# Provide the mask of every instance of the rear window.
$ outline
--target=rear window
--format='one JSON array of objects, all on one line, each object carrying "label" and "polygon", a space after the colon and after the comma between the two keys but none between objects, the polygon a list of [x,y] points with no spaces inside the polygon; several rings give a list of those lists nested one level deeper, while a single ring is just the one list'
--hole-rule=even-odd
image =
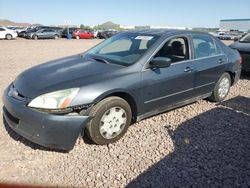
[{"label": "rear window", "polygon": [[218,47],[212,37],[204,35],[193,35],[192,37],[194,48],[195,59],[196,58],[200,58],[212,56],[216,55],[220,53],[220,49],[219,51]]}]

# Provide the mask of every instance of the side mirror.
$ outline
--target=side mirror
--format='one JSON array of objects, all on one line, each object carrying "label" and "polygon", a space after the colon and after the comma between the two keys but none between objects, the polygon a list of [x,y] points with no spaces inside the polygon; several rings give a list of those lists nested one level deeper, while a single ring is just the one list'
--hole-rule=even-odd
[{"label": "side mirror", "polygon": [[152,68],[162,68],[169,67],[171,64],[171,59],[166,57],[157,57],[153,59],[152,59],[150,63],[149,62],[149,67]]}]

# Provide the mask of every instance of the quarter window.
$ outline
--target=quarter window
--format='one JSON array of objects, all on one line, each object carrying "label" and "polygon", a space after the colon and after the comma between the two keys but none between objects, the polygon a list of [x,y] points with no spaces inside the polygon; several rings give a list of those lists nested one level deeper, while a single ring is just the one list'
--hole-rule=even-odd
[{"label": "quarter window", "polygon": [[5,29],[4,28],[0,28],[0,31],[5,31]]},{"label": "quarter window", "polygon": [[216,45],[214,41],[211,37],[207,36],[197,35],[196,35],[192,36],[192,37],[194,48],[194,52],[195,58],[201,58],[206,57],[213,56],[217,54],[219,54],[219,50]]}]

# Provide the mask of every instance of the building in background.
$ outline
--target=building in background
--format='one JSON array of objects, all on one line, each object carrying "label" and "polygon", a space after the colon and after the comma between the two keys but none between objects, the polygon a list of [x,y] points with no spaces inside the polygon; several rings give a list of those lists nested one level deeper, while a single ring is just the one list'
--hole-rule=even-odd
[{"label": "building in background", "polygon": [[131,29],[135,29],[135,26],[131,25],[120,25],[121,30],[122,29],[126,29],[128,30]]},{"label": "building in background", "polygon": [[150,25],[146,26],[135,26],[135,29],[170,29],[185,30],[192,30],[192,28],[183,27],[173,26],[157,26]]},{"label": "building in background", "polygon": [[235,30],[243,31],[245,32],[250,30],[250,19],[222,19],[224,20],[220,20],[220,30],[224,31]]}]

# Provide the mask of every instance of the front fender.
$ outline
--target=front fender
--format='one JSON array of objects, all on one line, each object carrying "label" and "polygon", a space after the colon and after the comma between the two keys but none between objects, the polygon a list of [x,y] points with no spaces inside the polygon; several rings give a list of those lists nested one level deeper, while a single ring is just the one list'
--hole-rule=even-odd
[{"label": "front fender", "polygon": [[137,91],[140,89],[140,75],[141,74],[137,73],[136,74],[132,74],[126,75],[112,79],[107,80],[100,82],[95,83],[85,86],[81,87],[81,88],[78,94],[72,102],[71,105],[74,106],[89,104],[97,103],[98,102],[104,98],[113,94],[114,93],[124,93],[130,95],[136,102],[139,98],[139,93],[141,92]]}]

